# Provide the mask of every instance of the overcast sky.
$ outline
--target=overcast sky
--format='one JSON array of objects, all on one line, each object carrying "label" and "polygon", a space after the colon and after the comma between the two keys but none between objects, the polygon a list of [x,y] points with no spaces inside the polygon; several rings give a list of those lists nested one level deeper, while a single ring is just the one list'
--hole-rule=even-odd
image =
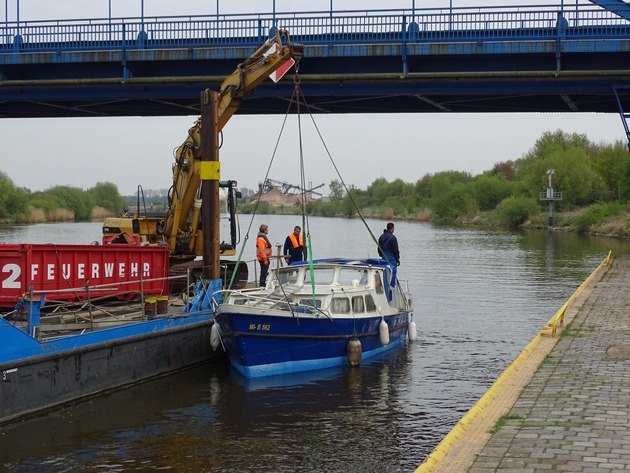
[{"label": "overcast sky", "polygon": [[[497,162],[517,159],[527,152],[545,131],[561,130],[586,134],[591,141],[612,143],[618,140],[627,141],[619,114],[568,114],[416,114],[315,116],[315,120],[346,184],[364,188],[379,177],[414,182],[426,174],[447,170],[460,170],[477,174],[489,169]],[[18,186],[40,191],[56,185],[70,185],[86,189],[99,182],[107,181],[115,183],[122,194],[134,194],[139,184],[146,189],[161,189],[170,187],[173,151],[184,139],[196,116],[153,118],[11,119],[0,119],[1,169]],[[222,178],[238,180],[239,186],[255,189],[264,178],[278,136],[283,116],[247,116],[235,115],[224,128],[224,143],[220,153]],[[48,0],[20,0],[20,20],[108,17],[109,0],[72,0],[52,2]],[[337,176],[314,132],[304,121],[306,180],[314,185],[327,184]],[[281,150],[272,167],[269,178],[299,184],[300,179],[294,117],[290,117],[291,127],[285,130]],[[217,2],[188,0],[144,0],[145,16],[215,14]],[[225,0],[219,3],[221,13],[271,12],[273,0]],[[333,0],[334,9],[411,8],[411,1]],[[276,0],[276,11],[326,10],[330,0]],[[140,15],[140,1],[111,0],[112,17]],[[519,4],[515,1],[452,0],[454,7]],[[449,7],[449,0],[416,0],[415,7]],[[15,21],[16,0],[9,0],[8,21]],[[533,0],[528,5],[557,4],[561,2]],[[7,18],[3,4],[0,11]]]}]

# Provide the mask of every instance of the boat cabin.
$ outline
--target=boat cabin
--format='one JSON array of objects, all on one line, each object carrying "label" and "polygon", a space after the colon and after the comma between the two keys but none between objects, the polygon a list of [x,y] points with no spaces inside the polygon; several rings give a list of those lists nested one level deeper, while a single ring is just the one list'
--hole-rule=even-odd
[{"label": "boat cabin", "polygon": [[301,262],[270,272],[270,277],[265,288],[231,292],[227,303],[236,305],[294,311],[301,313],[317,313],[345,315],[373,315],[379,312],[379,308],[389,306],[409,311],[409,298],[403,294],[399,283],[393,288],[386,283],[391,280],[391,269],[387,263],[382,260],[351,260],[327,259],[314,261],[312,269],[307,262]]}]

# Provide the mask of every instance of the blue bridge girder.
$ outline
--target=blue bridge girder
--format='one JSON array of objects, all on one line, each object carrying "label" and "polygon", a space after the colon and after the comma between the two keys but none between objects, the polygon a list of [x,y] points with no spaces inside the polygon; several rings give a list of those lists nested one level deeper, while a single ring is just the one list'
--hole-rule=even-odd
[{"label": "blue bridge girder", "polygon": [[611,11],[627,20],[630,20],[630,5],[622,0],[589,0],[594,4],[598,5],[606,9]]},{"label": "blue bridge girder", "polygon": [[[304,44],[306,52],[299,69],[303,92],[313,113],[552,112],[611,112],[624,114],[630,107],[630,21],[620,12],[626,2],[598,1],[573,3],[568,1],[546,6],[505,7],[501,6],[430,9],[314,12],[237,15],[6,22],[0,29],[0,117],[141,116],[198,115],[200,91],[206,88],[217,89],[224,77],[263,43],[275,26],[289,30],[292,41]],[[285,114],[293,91],[293,79],[288,75],[277,84],[265,80],[238,109],[241,114]]]}]

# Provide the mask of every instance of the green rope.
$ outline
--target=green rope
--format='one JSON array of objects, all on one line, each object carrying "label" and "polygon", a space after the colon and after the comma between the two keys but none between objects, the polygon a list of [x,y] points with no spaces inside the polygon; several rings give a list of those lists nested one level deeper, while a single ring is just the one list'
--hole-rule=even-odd
[{"label": "green rope", "polygon": [[[292,100],[291,100],[287,109],[272,155],[271,159],[266,172],[263,183],[267,181],[271,168],[278,150],[278,148],[290,111]],[[242,260],[242,256],[249,238],[249,234],[260,203],[262,196],[262,189],[255,203],[254,208],[239,255],[237,260],[236,269]],[[230,290],[233,284],[237,271],[235,270],[232,275],[228,288]]]},{"label": "green rope", "polygon": [[249,232],[248,232],[245,237],[239,253],[234,271],[232,273],[230,281],[227,290],[231,290],[234,280],[238,271],[238,268],[240,263],[242,259],[242,256],[248,240],[249,238]]},{"label": "green rope", "polygon": [[308,254],[309,268],[311,283],[312,297],[313,307],[314,313],[317,318],[319,317],[319,313],[317,309],[316,299],[315,292],[315,281],[313,264],[312,249],[310,234],[307,234],[307,248]]},{"label": "green rope", "polygon": [[[356,202],[342,177],[332,156],[315,121],[314,117],[300,89],[299,92],[299,99],[304,100],[304,104],[320,139],[328,157],[350,200],[361,221],[367,229],[374,243],[378,246],[378,241],[365,220]],[[297,86],[299,89],[299,82]]]}]

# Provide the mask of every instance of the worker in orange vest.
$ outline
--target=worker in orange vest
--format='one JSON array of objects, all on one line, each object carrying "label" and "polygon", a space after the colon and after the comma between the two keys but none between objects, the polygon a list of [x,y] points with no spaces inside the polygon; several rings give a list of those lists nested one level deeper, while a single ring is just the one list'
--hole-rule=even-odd
[{"label": "worker in orange vest", "polygon": [[272,255],[272,247],[267,236],[268,230],[268,226],[264,224],[259,226],[259,231],[256,243],[256,255],[260,265],[260,279],[259,281],[260,287],[265,287],[269,268],[270,261],[269,259]]},{"label": "worker in orange vest", "polygon": [[298,261],[302,261],[306,260],[307,253],[303,237],[301,234],[301,226],[295,226],[293,233],[287,236],[285,241],[283,253],[288,264],[291,264]]}]

